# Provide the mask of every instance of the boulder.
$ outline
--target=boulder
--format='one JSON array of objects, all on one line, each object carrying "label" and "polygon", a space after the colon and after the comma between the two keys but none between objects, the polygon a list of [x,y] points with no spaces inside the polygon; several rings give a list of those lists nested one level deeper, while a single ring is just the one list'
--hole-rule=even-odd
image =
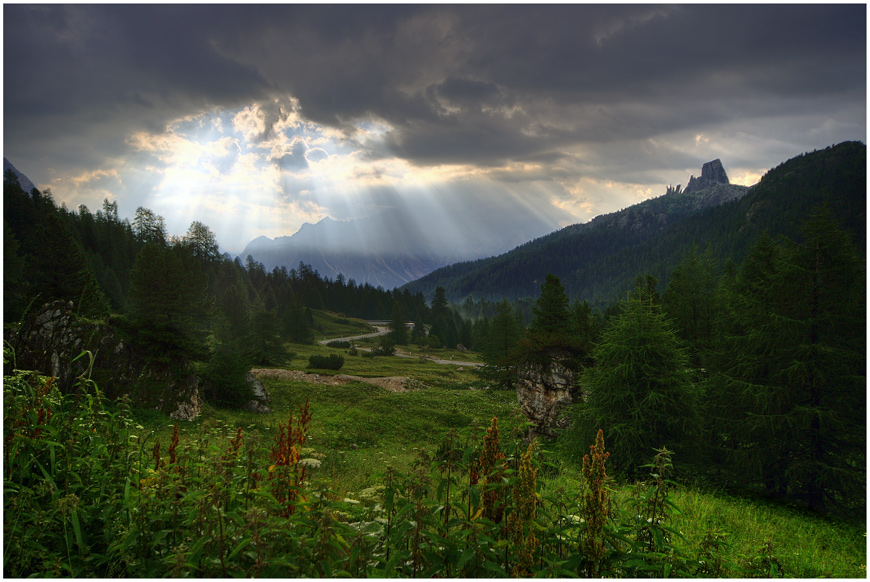
[{"label": "boulder", "polygon": [[105,396],[112,398],[129,395],[134,406],[159,409],[175,420],[191,420],[199,416],[202,406],[198,379],[187,362],[155,362],[109,325],[78,317],[71,302],[55,301],[44,306],[26,319],[17,330],[10,330],[5,339],[14,352],[14,361],[11,365],[18,369],[28,369],[56,377],[58,387],[65,393],[73,393],[81,378],[91,378]]},{"label": "boulder", "polygon": [[268,414],[272,412],[271,408],[267,405],[271,400],[271,398],[262,382],[250,372],[246,376],[247,381],[251,386],[253,391],[254,397],[245,404],[244,409],[250,412],[262,414]]},{"label": "boulder", "polygon": [[568,427],[570,423],[568,409],[573,402],[576,391],[576,372],[566,364],[567,354],[554,353],[544,360],[538,359],[526,362],[518,367],[517,398],[522,411],[532,424],[530,439],[540,435],[549,438],[556,436],[558,432]]}]

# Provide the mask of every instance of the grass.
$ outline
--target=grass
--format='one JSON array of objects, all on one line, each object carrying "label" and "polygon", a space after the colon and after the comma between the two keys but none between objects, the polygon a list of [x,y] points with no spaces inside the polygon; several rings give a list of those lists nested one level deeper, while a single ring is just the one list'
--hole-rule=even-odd
[{"label": "grass", "polygon": [[[205,406],[201,419],[181,425],[182,441],[204,433],[230,437],[237,425],[266,449],[273,442],[278,423],[286,423],[291,412],[308,399],[313,416],[305,454],[319,457],[323,463],[311,475],[310,488],[326,487],[341,497],[355,498],[364,490],[383,483],[388,466],[406,473],[422,448],[432,454],[450,429],[457,429],[461,440],[478,443],[492,416],[500,419],[504,444],[509,441],[511,423],[517,423],[515,393],[481,389],[483,385],[470,369],[411,358],[386,357],[364,358],[320,345],[292,345],[296,355],[289,368],[306,369],[308,355],[338,353],[345,355],[345,365],[339,372],[315,371],[322,375],[339,373],[363,376],[408,376],[417,379],[425,388],[396,393],[359,381],[333,387],[300,381],[263,379],[271,397],[272,416]],[[679,512],[668,523],[685,537],[673,543],[693,557],[708,536],[719,534],[724,543],[719,551],[727,564],[742,564],[768,556],[779,562],[789,577],[866,577],[866,536],[863,524],[837,522],[781,505],[742,498],[693,487],[679,487],[672,495]],[[578,463],[557,446],[541,457],[544,463],[538,482],[543,496],[562,488],[578,505],[583,486]],[[139,411],[136,420],[155,431],[151,438],[168,442],[172,425],[163,418]],[[629,511],[628,500],[634,489],[631,484],[615,485],[612,492],[617,509]],[[726,570],[726,575],[736,575],[737,570]]]},{"label": "grass", "polygon": [[822,577],[866,577],[866,535],[863,526],[833,521],[811,513],[782,505],[689,488],[683,488],[675,491],[674,500],[683,514],[673,522],[685,536],[691,546],[696,547],[708,530],[725,533],[733,556],[748,555],[759,550],[765,543],[770,542],[790,576],[799,578]]},{"label": "grass", "polygon": [[375,330],[366,321],[355,318],[350,318],[341,314],[327,311],[313,310],[312,314],[314,322],[314,328],[316,339],[319,340],[329,338],[334,338],[355,336],[374,332]]},{"label": "grass", "polygon": [[[418,357],[380,356],[373,358],[363,357],[361,350],[354,356],[349,354],[350,350],[332,348],[318,344],[305,345],[293,344],[287,348],[297,355],[284,368],[310,371],[326,374],[344,374],[368,377],[401,376],[412,377],[424,383],[451,387],[455,384],[465,388],[470,385],[484,387],[478,376],[474,374],[472,366],[446,365],[424,360]],[[332,353],[344,355],[345,365],[338,371],[308,369],[308,357],[312,355],[328,355]],[[459,360],[458,351],[432,351],[434,357],[448,360],[452,352],[454,359]],[[413,354],[418,353],[412,349]]]}]

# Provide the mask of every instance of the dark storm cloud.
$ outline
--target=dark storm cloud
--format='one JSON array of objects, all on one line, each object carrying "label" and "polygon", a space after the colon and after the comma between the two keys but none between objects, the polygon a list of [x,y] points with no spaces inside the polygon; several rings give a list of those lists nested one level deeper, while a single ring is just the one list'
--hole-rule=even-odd
[{"label": "dark storm cloud", "polygon": [[[167,121],[211,107],[239,107],[269,96],[297,97],[304,118],[348,130],[354,120],[369,117],[385,120],[393,128],[380,155],[397,155],[418,164],[449,162],[492,165],[521,160],[561,160],[570,147],[614,145],[674,132],[757,119],[757,132],[765,132],[765,120],[792,115],[839,118],[842,124],[858,126],[863,138],[866,73],[866,7],[862,5],[681,5],[668,7],[647,5],[255,6],[122,6],[4,5],[4,63],[6,144],[35,156],[59,148],[70,164],[78,156],[94,159],[123,147],[124,135],[137,128],[161,129]],[[70,146],[76,138],[89,144],[73,151]],[[276,111],[267,128],[285,112]],[[796,126],[794,140],[807,130]]]}]

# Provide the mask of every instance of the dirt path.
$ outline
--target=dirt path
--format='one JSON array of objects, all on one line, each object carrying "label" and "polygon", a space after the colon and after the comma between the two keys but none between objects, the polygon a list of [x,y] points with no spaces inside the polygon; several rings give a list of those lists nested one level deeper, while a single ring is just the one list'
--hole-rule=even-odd
[{"label": "dirt path", "polygon": [[389,331],[387,327],[378,326],[374,326],[378,330],[377,332],[349,337],[333,338],[326,339],[317,341],[319,344],[324,345],[334,341],[350,341],[386,335]]},{"label": "dirt path", "polygon": [[287,380],[295,380],[324,385],[342,385],[354,381],[372,384],[394,392],[404,392],[419,388],[413,384],[420,384],[408,377],[399,376],[370,378],[341,374],[333,376],[306,372],[299,370],[267,369],[252,369],[251,373],[260,378]]},{"label": "dirt path", "polygon": [[[321,340],[317,343],[324,345],[334,341],[350,341],[386,335],[389,331],[388,327],[379,326],[375,326],[378,331],[374,333],[367,334],[350,337],[334,338]],[[438,364],[447,365],[454,365],[466,367],[476,367],[484,365],[478,362],[438,359],[431,357],[425,359]],[[411,355],[398,350],[395,354],[396,357],[413,358],[419,358],[420,356]],[[357,349],[363,351],[371,351],[370,349],[357,346]]]}]

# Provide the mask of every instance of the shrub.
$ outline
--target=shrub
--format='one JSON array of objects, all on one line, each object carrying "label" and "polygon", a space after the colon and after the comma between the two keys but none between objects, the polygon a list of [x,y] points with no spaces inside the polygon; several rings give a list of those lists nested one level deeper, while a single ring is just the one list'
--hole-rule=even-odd
[{"label": "shrub", "polygon": [[342,355],[338,354],[331,354],[327,356],[315,355],[309,356],[309,368],[313,368],[337,370],[341,368],[344,364],[344,359]]},{"label": "shrub", "polygon": [[393,339],[390,335],[386,335],[381,337],[380,345],[376,348],[371,351],[375,355],[390,356],[395,355],[396,351],[395,343]]},{"label": "shrub", "polygon": [[348,349],[352,347],[351,341],[338,340],[334,340],[327,343],[326,346],[337,349]]}]

